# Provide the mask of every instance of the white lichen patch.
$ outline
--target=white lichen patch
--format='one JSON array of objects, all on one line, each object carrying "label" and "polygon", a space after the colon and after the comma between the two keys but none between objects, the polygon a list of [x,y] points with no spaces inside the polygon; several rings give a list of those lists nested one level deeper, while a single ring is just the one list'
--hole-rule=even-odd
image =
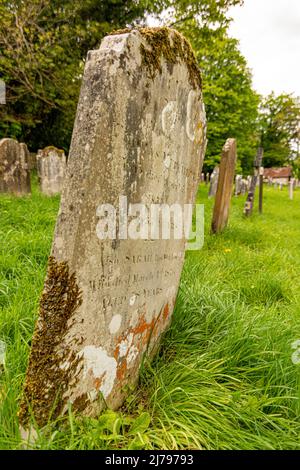
[{"label": "white lichen patch", "polygon": [[199,101],[199,93],[197,93],[193,90],[192,89],[189,93],[187,103],[187,112],[186,129],[186,133],[189,139],[193,142],[195,139],[196,130],[197,123],[195,118],[199,111],[200,102]]},{"label": "white lichen patch", "polygon": [[169,169],[170,167],[171,162],[171,158],[170,155],[166,155],[164,159],[164,162],[163,162],[166,169]]},{"label": "white lichen patch", "polygon": [[84,361],[83,378],[87,379],[91,372],[95,380],[96,378],[101,379],[101,385],[99,389],[102,393],[105,399],[109,396],[112,390],[116,376],[117,368],[117,362],[114,358],[109,356],[106,350],[101,347],[96,347],[91,345],[87,346],[79,353],[81,357],[83,356]]},{"label": "white lichen patch", "polygon": [[170,136],[173,132],[174,131],[177,117],[177,102],[175,101],[170,101],[164,108],[162,112],[162,127],[163,131],[166,136]]},{"label": "white lichen patch", "polygon": [[117,314],[112,317],[112,318],[109,325],[109,330],[111,334],[115,334],[119,331],[121,324],[122,320],[122,316],[119,314]]},{"label": "white lichen patch", "polygon": [[127,358],[128,367],[135,360],[139,353],[139,351],[135,345],[132,345],[129,350]]},{"label": "white lichen patch", "polygon": [[121,341],[119,347],[119,356],[122,357],[126,356],[127,353],[132,343],[133,339],[133,335],[131,332],[126,339]]}]

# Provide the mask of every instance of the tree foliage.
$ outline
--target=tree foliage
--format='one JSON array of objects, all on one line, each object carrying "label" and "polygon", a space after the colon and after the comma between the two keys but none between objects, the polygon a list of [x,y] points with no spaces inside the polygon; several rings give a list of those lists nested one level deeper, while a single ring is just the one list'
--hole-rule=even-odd
[{"label": "tree foliage", "polygon": [[112,30],[144,22],[149,14],[159,17],[164,11],[164,18],[167,23],[183,31],[191,40],[203,71],[206,103],[209,123],[208,168],[212,167],[220,152],[226,137],[233,136],[239,138],[242,161],[247,161],[252,150],[252,141],[250,137],[255,111],[255,96],[250,92],[251,82],[245,61],[239,53],[236,41],[227,37],[226,30],[229,21],[226,15],[229,7],[243,2],[241,0],[130,0],[126,2],[119,0],[18,0],[0,0],[0,75],[7,85],[7,106],[0,106],[0,136],[15,137],[26,141],[32,150],[51,144],[68,149],[75,115],[85,58],[88,50],[98,47],[103,36]]},{"label": "tree foliage", "polygon": [[27,141],[32,148],[36,149],[50,143],[67,149],[71,135],[85,57],[88,50],[98,46],[103,36],[113,29],[122,27],[140,17],[144,14],[144,7],[133,0],[125,2],[116,0],[102,1],[88,0],[84,2],[77,0],[8,0],[0,0],[0,76],[6,82],[7,92],[7,106],[0,111],[0,131],[2,136],[19,137]]},{"label": "tree foliage", "polygon": [[239,52],[238,41],[228,36],[226,27],[215,29],[204,27],[200,28],[195,21],[185,26],[190,38],[203,74],[203,88],[208,124],[208,144],[205,163],[205,170],[211,170],[219,161],[222,148],[227,138],[233,137],[237,139],[238,144],[239,170],[246,173],[251,170],[257,146],[257,135],[256,131],[259,96],[252,90],[252,78],[245,59]]},{"label": "tree foliage", "polygon": [[273,92],[261,101],[259,124],[261,135],[262,144],[264,149],[264,167],[280,167],[294,162],[294,166],[297,166],[296,160],[299,155],[300,121],[300,99],[290,94],[283,94],[276,96]]}]

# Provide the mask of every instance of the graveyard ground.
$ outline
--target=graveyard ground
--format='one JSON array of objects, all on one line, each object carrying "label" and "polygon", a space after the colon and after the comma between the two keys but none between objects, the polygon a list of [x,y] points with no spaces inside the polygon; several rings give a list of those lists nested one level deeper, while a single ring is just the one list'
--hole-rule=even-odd
[{"label": "graveyard ground", "polygon": [[[288,199],[287,189],[281,191],[265,187],[264,215],[260,216],[256,213],[247,221],[242,215],[244,197],[233,198],[230,226],[221,236],[209,236],[209,227],[213,201],[207,199],[207,188],[202,185],[199,191],[198,202],[205,203],[206,219],[206,235],[204,248],[200,251],[187,253],[186,260],[172,326],[165,337],[160,351],[151,365],[145,364],[141,374],[140,386],[131,393],[125,405],[118,413],[106,412],[98,420],[76,418],[71,411],[65,419],[48,427],[35,443],[35,448],[48,449],[262,449],[300,449],[300,364],[294,364],[300,356],[291,347],[292,343],[300,339],[300,189],[296,191],[294,202]],[[7,344],[6,364],[0,371],[0,449],[21,448],[16,414],[41,290],[59,202],[59,197],[48,198],[39,193],[35,182],[32,197],[17,198],[0,195],[0,339]]]}]

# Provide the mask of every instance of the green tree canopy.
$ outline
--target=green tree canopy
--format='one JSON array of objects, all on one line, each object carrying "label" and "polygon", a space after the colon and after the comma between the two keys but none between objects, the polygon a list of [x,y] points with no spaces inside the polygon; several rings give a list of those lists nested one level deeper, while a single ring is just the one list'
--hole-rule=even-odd
[{"label": "green tree canopy", "polygon": [[205,170],[211,170],[219,161],[222,148],[227,138],[233,137],[237,139],[238,147],[239,166],[238,171],[251,172],[258,142],[257,135],[257,123],[259,96],[252,88],[252,77],[245,59],[240,52],[238,41],[228,36],[226,27],[215,29],[204,27],[200,28],[194,20],[183,27],[185,33],[189,36],[202,71],[204,98],[208,123],[208,144],[205,163]]},{"label": "green tree canopy", "polygon": [[280,167],[294,162],[299,155],[300,110],[300,99],[290,94],[283,94],[276,96],[274,92],[261,101],[259,123],[261,135],[262,145],[264,149],[264,167]]},{"label": "green tree canopy", "polygon": [[[229,7],[243,2],[241,0],[129,0],[125,2],[120,0],[34,0],[0,0],[0,76],[7,84],[7,106],[0,106],[0,137],[6,136],[19,138],[26,141],[32,150],[51,144],[68,149],[72,131],[85,57],[88,50],[98,47],[103,36],[112,30],[143,23],[149,14],[159,16],[168,12],[168,24],[181,28],[197,19],[197,32],[213,27],[225,30],[229,20],[226,16]],[[213,88],[209,93],[209,73],[207,73],[207,97],[213,93]],[[224,54],[225,48],[225,42],[215,43],[214,47],[222,46]],[[202,34],[197,42],[193,41],[196,46],[206,38]],[[213,106],[208,103],[208,117]],[[201,47],[198,53],[201,66]],[[185,28],[185,33],[189,37],[189,28]],[[216,155],[221,149],[215,149]],[[217,101],[221,99],[220,93]]]}]

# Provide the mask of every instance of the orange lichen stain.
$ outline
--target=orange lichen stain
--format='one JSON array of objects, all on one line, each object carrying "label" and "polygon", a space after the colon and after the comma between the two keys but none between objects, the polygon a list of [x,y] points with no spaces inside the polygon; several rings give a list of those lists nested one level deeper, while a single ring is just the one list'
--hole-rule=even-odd
[{"label": "orange lichen stain", "polygon": [[164,321],[167,320],[167,319],[169,315],[169,304],[167,303],[164,308],[163,311],[163,317]]},{"label": "orange lichen stain", "polygon": [[[128,328],[123,334],[118,337],[116,346],[114,352],[114,358],[118,361],[117,376],[117,380],[120,382],[124,381],[127,373],[127,360],[130,348],[133,344],[137,348],[139,352],[144,352],[147,347],[151,337],[157,338],[165,326],[169,318],[170,312],[170,307],[168,302],[160,311],[158,315],[148,322],[145,320],[145,313],[141,314],[140,320],[136,326]],[[122,341],[126,341],[129,335],[133,335],[133,339],[124,356],[120,359],[120,345]]]},{"label": "orange lichen stain", "polygon": [[102,384],[104,373],[102,376],[94,379],[94,387],[98,390],[99,390]]},{"label": "orange lichen stain", "polygon": [[145,320],[145,316],[144,314],[141,318],[141,320],[137,326],[131,329],[130,333],[131,333],[135,336],[139,334],[141,335],[146,333],[147,334],[153,328],[155,321],[155,319],[151,319],[153,320],[149,323]]},{"label": "orange lichen stain", "polygon": [[121,383],[125,377],[127,370],[127,361],[125,356],[118,366],[117,371],[117,378]]},{"label": "orange lichen stain", "polygon": [[119,345],[119,340],[118,338],[118,343],[114,351],[114,357],[117,361],[119,356],[120,343]]}]

